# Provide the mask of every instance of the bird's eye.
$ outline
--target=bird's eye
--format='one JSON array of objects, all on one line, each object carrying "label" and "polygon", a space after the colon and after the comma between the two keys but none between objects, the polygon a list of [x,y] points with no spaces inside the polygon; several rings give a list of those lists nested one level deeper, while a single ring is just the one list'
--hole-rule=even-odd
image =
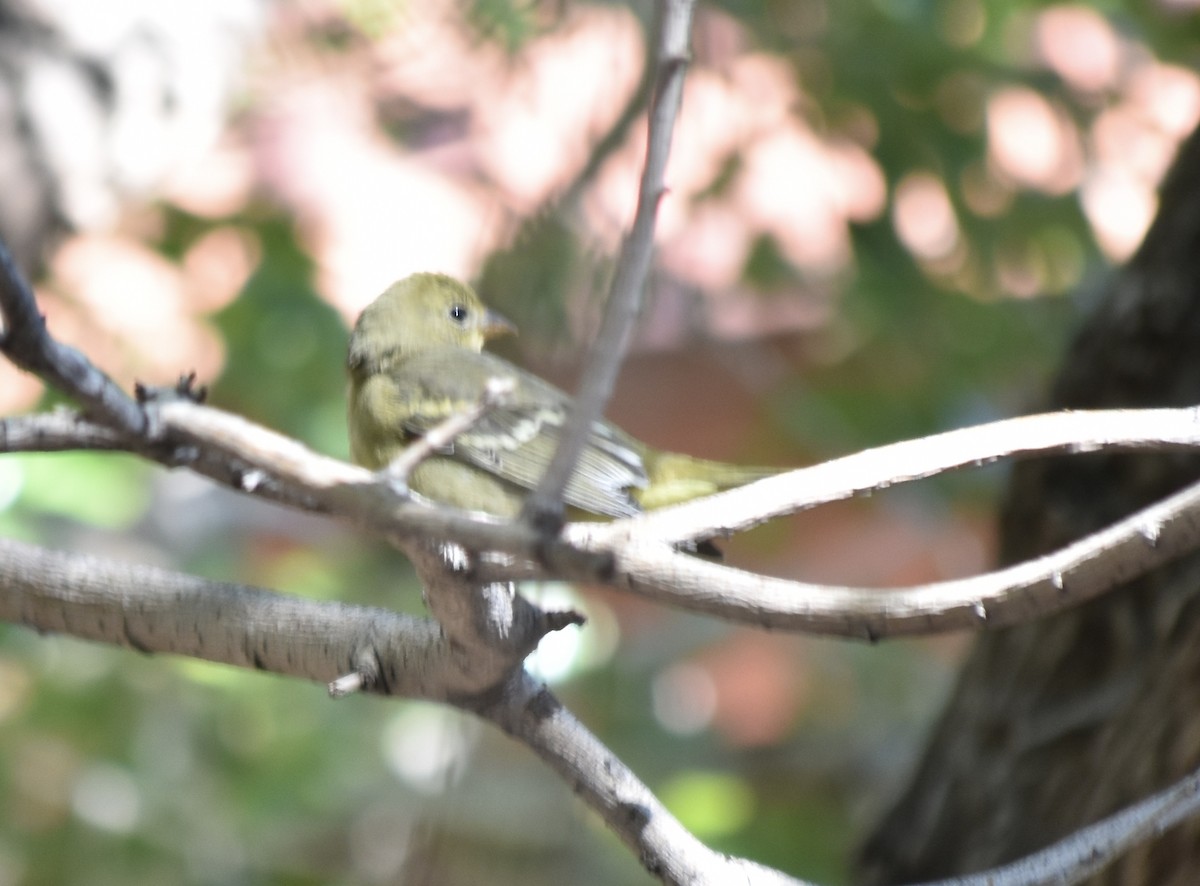
[{"label": "bird's eye", "polygon": [[468,310],[464,306],[455,304],[449,310],[450,317],[456,322],[460,324],[464,323],[468,315]]}]

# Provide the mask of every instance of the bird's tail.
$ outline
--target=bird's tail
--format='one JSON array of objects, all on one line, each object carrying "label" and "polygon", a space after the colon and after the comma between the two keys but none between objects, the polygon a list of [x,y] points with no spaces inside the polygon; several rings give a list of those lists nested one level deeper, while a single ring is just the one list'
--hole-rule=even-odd
[{"label": "bird's tail", "polygon": [[640,505],[648,510],[680,503],[771,476],[780,472],[780,468],[745,466],[701,459],[677,453],[659,452],[647,460],[648,485],[636,493]]}]

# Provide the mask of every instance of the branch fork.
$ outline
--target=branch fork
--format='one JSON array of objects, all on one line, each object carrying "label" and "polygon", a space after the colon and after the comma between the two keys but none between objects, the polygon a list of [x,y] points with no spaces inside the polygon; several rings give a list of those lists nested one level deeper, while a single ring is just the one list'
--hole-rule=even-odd
[{"label": "branch fork", "polygon": [[[563,523],[562,495],[592,422],[603,412],[640,306],[651,262],[655,217],[687,60],[693,0],[662,0],[658,66],[638,208],[621,253],[603,323],[588,360],[585,380],[551,466],[516,524],[412,502],[406,482],[413,468],[470,428],[508,395],[502,384],[490,385],[474,407],[445,421],[378,475],[324,456],[245,420],[179,397],[138,403],[77,352],[51,339],[29,288],[0,244],[0,352],[74,398],[85,411],[0,420],[0,451],[74,448],[131,451],[172,466],[181,464],[238,491],[334,517],[382,536],[409,554],[422,581],[432,619],[411,618],[383,610],[301,600],[257,589],[77,556],[60,555],[0,539],[0,619],[154,652],[174,652],[326,682],[333,697],[364,691],[447,702],[484,717],[530,747],[565,779],[664,883],[801,884],[783,873],[713,852],[689,834],[648,789],[523,668],[523,659],[547,633],[583,622],[579,613],[544,611],[514,591],[516,578],[555,577],[612,584],[678,607],[771,627],[878,639],[889,635],[1012,623],[1110,586],[1200,543],[1200,486],[1193,487],[1055,555],[975,579],[904,590],[833,588],[758,576],[679,553],[676,543],[736,531],[783,513],[1005,455],[1075,449],[1200,446],[1195,410],[1153,410],[1129,423],[1130,414],[1080,413],[1017,420],[1012,446],[994,442],[999,426],[951,434],[993,436],[991,446],[947,454],[963,437],[900,444],[767,480],[719,496],[604,526]],[[1022,884],[1083,876],[1129,846],[1197,811],[1199,775],[1016,866],[957,881],[961,884]],[[1103,433],[1087,423],[1123,422]],[[1037,437],[1055,424],[1059,437]]]}]

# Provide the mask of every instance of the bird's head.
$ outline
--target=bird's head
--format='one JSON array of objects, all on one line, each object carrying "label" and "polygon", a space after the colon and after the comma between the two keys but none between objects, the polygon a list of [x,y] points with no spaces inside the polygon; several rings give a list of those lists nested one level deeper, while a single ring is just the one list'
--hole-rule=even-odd
[{"label": "bird's head", "polygon": [[398,360],[426,350],[442,347],[453,347],[480,352],[486,340],[498,335],[514,333],[516,328],[503,317],[487,308],[469,286],[449,276],[430,273],[417,273],[394,283],[361,313],[351,335],[348,362],[351,371],[375,372]]}]

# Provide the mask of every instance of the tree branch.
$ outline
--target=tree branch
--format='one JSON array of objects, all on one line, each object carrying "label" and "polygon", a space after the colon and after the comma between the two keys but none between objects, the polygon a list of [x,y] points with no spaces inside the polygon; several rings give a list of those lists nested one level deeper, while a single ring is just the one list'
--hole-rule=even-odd
[{"label": "tree branch", "polygon": [[47,332],[44,318],[39,311],[31,288],[20,272],[5,243],[0,240],[0,313],[4,322],[0,337],[0,350],[18,366],[39,376],[82,405],[100,422],[131,434],[142,435],[149,429],[143,409],[115,383],[75,349],[53,339]]},{"label": "tree branch", "polygon": [[[489,720],[527,746],[563,777],[658,878],[669,884],[714,884],[743,883],[758,886],[801,886],[802,882],[778,871],[712,851],[678,823],[637,777],[562,706],[549,690],[521,672],[502,693],[469,710]],[[1135,845],[1200,812],[1200,771],[1193,772],[1172,786],[1021,860],[998,868],[927,886],[1040,886],[1078,882],[1099,871]]]},{"label": "tree branch", "polygon": [[[416,502],[394,490],[381,476],[310,451],[305,446],[234,415],[180,400],[157,406],[162,440],[152,445],[132,441],[129,448],[171,465],[185,461],[189,467],[240,491],[332,516],[391,540],[415,559],[429,556],[427,539],[448,539],[467,551],[501,553],[507,560],[479,557],[472,561],[474,581],[546,577],[613,584],[671,606],[765,627],[868,639],[1009,625],[1078,603],[1195,547],[1200,536],[1200,491],[1188,489],[1051,555],[988,574],[909,588],[861,588],[818,585],[763,576],[677,552],[673,546],[678,525],[670,513],[710,512],[721,518],[743,513],[751,523],[761,522],[753,507],[777,514],[1012,454],[1145,448],[1193,448],[1200,445],[1200,426],[1196,409],[1059,413],[1011,420],[897,444],[772,478],[666,512],[664,538],[658,536],[657,512],[609,524],[571,523],[559,538],[547,543],[526,526]],[[0,420],[0,440],[49,440],[58,449],[67,443],[50,432],[70,433],[61,415]],[[731,521],[703,528],[705,536],[727,531]],[[82,423],[85,440],[95,436],[94,425]]]},{"label": "tree branch", "polygon": [[48,412],[14,418],[0,419],[0,453],[33,452],[56,452],[82,450],[127,452],[131,449],[128,437],[108,427],[96,424],[85,419],[76,411],[61,407]]},{"label": "tree branch", "polygon": [[75,553],[52,551],[9,539],[0,540],[0,619],[42,631],[57,632],[152,653],[177,654],[324,682],[369,665],[378,674],[370,688],[383,693],[420,698],[443,698],[459,682],[458,669],[435,622],[385,610],[306,600],[244,585],[211,581],[150,566],[123,563]]},{"label": "tree branch", "polygon": [[547,688],[522,671],[500,692],[469,710],[490,721],[531,749],[563,778],[626,844],[648,871],[667,884],[724,886],[733,882],[761,886],[805,886],[805,882],[743,859],[729,857],[707,847],[678,822],[638,777],[567,710]]},{"label": "tree branch", "polygon": [[377,608],[303,599],[249,586],[205,579],[145,565],[124,563],[81,554],[59,552],[0,537],[0,620],[156,654],[177,654],[327,683],[354,673],[362,689],[382,694],[437,701],[467,698],[495,686],[523,661],[544,635],[579,620],[559,613],[544,613],[525,603],[508,607],[517,614],[502,621],[507,634],[502,644],[478,630],[477,637],[489,647],[485,656],[447,635],[443,623]]},{"label": "tree branch", "polygon": [[[735,883],[777,885],[802,883],[770,868],[710,851],[677,822],[640,781],[539,684],[522,671],[513,671],[502,689],[475,695],[477,660],[451,648],[435,622],[373,608],[300,599],[241,585],[210,581],[155,568],[48,551],[14,541],[0,540],[0,618],[46,631],[57,631],[149,652],[180,654],[324,682],[351,671],[372,691],[392,695],[454,702],[494,723],[527,746],[556,770],[665,883]],[[1193,773],[1176,785],[1017,863],[950,883],[969,886],[1073,882],[1102,868],[1131,846],[1193,814],[1200,808],[1200,773]]]},{"label": "tree branch", "polygon": [[[132,452],[169,467],[183,466],[227,488],[300,510],[333,516],[401,544],[432,538],[450,539],[473,549],[505,552],[517,557],[533,557],[540,544],[536,534],[519,524],[433,505],[415,495],[395,489],[386,476],[316,453],[299,442],[230,413],[182,400],[148,406],[161,426],[161,439],[153,442],[119,433],[66,410],[0,420],[0,452],[94,449]],[[555,556],[572,557],[565,550]]]},{"label": "tree branch", "polygon": [[787,514],[965,467],[979,467],[1002,459],[1035,455],[1080,454],[1101,451],[1169,451],[1200,446],[1200,407],[1170,409],[1067,411],[1017,417],[881,446],[804,468],[794,470],[708,497],[644,513],[612,527],[612,533],[647,535],[672,545],[733,534]]},{"label": "tree branch", "polygon": [[1164,790],[1083,829],[1044,849],[1009,864],[972,875],[930,883],[926,886],[1043,886],[1077,883],[1100,871],[1136,845],[1160,834],[1187,818],[1200,813],[1200,770],[1196,770]]},{"label": "tree branch", "polygon": [[[634,538],[591,544],[580,539],[581,547],[614,553],[615,564],[612,583],[645,597],[687,610],[767,628],[863,639],[873,642],[886,637],[924,635],[964,629],[991,629],[1024,622],[1077,604],[1098,595],[1200,546],[1200,483],[1051,554],[1004,569],[972,577],[903,588],[870,588],[817,585],[764,576],[681,554],[659,540]],[[577,523],[567,529],[583,534],[593,531]]]},{"label": "tree branch", "polygon": [[595,421],[601,416],[610,397],[641,306],[652,257],[657,206],[665,190],[663,182],[674,123],[682,97],[694,0],[662,0],[660,5],[658,71],[650,107],[646,154],[633,226],[623,244],[599,334],[592,344],[581,385],[552,461],[523,508],[523,518],[548,536],[560,531],[563,518],[563,494]]},{"label": "tree branch", "polygon": [[[544,613],[502,584],[481,584],[481,551],[500,551],[531,561],[541,542],[526,526],[478,519],[413,502],[380,476],[326,457],[239,417],[184,400],[150,406],[161,429],[156,441],[126,435],[62,411],[0,422],[0,449],[126,448],[171,465],[184,464],[247,493],[333,515],[383,534],[403,547],[416,564],[437,622],[403,618],[387,612],[296,600],[254,589],[73,556],[50,555],[13,542],[0,543],[0,618],[155,652],[171,652],[328,681],[336,694],[361,688],[455,703],[486,715],[531,747],[567,779],[665,882],[796,883],[779,872],[712,853],[672,819],[641,783],[521,670],[520,662],[546,632],[578,620],[572,613]],[[562,577],[606,580],[690,608],[775,626],[815,629],[865,637],[1006,622],[1099,590],[1192,544],[1200,491],[1190,489],[1060,553],[992,576],[896,592],[822,588],[755,576],[678,553],[654,532],[654,514],[611,525],[572,525],[557,546],[580,555],[574,565],[564,559]],[[1154,410],[1145,412],[1082,413],[1034,417],[897,445],[765,481],[750,498],[762,506],[763,489],[789,487],[772,507],[793,509],[1012,453],[1197,445],[1196,410]],[[1114,854],[1153,828],[1141,817],[1123,819],[1104,832]],[[1011,883],[1040,882],[1049,860],[1017,871]],[[682,525],[669,511],[658,530],[668,537]],[[431,545],[427,538],[454,538],[460,545]],[[595,564],[612,563],[611,574],[600,576]],[[995,600],[983,593],[995,583]]]}]

